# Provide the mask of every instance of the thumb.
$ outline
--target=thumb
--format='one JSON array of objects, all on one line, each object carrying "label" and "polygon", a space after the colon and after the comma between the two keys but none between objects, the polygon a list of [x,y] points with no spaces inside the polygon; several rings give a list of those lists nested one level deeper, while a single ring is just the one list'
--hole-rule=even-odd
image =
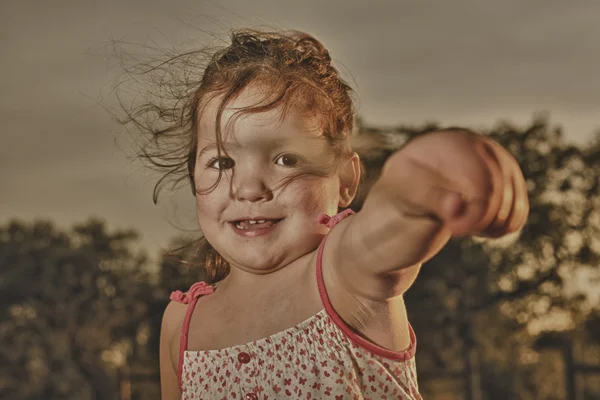
[{"label": "thumb", "polygon": [[465,204],[460,193],[456,192],[444,187],[436,186],[432,186],[422,191],[422,196],[417,196],[414,192],[410,207],[405,208],[406,215],[414,216],[428,216],[438,220],[445,224],[459,217],[464,211]]},{"label": "thumb", "polygon": [[440,192],[438,196],[439,200],[439,215],[443,221],[450,221],[462,215],[465,209],[465,203],[462,196],[458,193],[444,188],[435,188]]},{"label": "thumb", "polygon": [[455,189],[458,185],[453,182],[441,172],[425,164],[419,160],[412,160],[407,157],[399,157],[403,154],[398,154],[390,159],[384,168],[380,181],[385,187],[388,193],[403,213],[409,216],[433,218],[445,224],[460,217],[464,210],[464,197]]},{"label": "thumb", "polygon": [[418,205],[414,204],[405,208],[405,214],[417,217],[429,217],[437,220],[449,230],[454,237],[461,237],[470,234],[475,223],[479,221],[484,210],[483,205],[476,201],[468,201],[459,193],[443,187],[430,187],[426,194]]}]

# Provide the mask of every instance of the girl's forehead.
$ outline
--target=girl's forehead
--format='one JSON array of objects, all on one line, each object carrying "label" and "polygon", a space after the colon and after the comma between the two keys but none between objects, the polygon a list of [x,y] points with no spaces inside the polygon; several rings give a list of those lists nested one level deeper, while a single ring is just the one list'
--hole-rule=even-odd
[{"label": "girl's forehead", "polygon": [[[244,142],[262,140],[309,139],[323,139],[320,125],[315,117],[297,107],[290,107],[284,112],[284,107],[280,106],[263,112],[250,112],[245,110],[258,106],[270,101],[263,93],[250,89],[246,89],[236,98],[229,102],[223,110],[220,120],[220,131],[224,142],[239,142],[243,146]],[[222,99],[216,98],[206,103],[202,108],[199,116],[198,133],[199,142],[214,142],[217,132],[217,115]]]}]

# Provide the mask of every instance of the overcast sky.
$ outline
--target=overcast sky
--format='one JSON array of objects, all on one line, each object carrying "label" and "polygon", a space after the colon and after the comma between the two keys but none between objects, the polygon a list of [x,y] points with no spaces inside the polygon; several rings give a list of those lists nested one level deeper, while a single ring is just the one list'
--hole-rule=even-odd
[{"label": "overcast sky", "polygon": [[64,227],[93,215],[106,219],[111,227],[134,227],[143,234],[143,242],[153,253],[177,232],[169,223],[193,230],[195,226],[191,193],[171,198],[165,196],[157,207],[151,201],[154,177],[126,158],[125,145],[113,137],[120,129],[97,102],[100,98],[108,102],[115,71],[104,46],[112,39],[142,43],[150,38],[164,44],[206,39],[202,31],[220,33],[234,27],[257,26],[304,30],[320,38],[351,82],[360,97],[359,113],[368,123],[377,125],[418,124],[429,121],[475,127],[492,127],[500,120],[509,120],[525,127],[537,111],[548,111],[552,123],[563,125],[567,139],[585,143],[600,126],[600,1],[508,0],[491,2],[476,0],[433,1],[313,0],[296,1],[236,0],[221,1],[183,0],[54,0],[50,1],[4,0],[0,2],[0,116],[3,128],[0,137],[0,224],[14,217],[31,220],[36,217],[51,219]]}]

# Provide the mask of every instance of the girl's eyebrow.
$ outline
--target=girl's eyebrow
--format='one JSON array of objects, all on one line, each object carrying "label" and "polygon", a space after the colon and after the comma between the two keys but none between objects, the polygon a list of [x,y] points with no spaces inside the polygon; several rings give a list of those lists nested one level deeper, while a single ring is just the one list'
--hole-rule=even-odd
[{"label": "girl's eyebrow", "polygon": [[[269,148],[273,148],[282,147],[285,145],[296,142],[296,140],[287,138],[279,138],[266,141],[264,141],[260,144]],[[223,142],[223,147],[229,151],[232,150],[236,150],[245,147],[236,142]],[[199,151],[197,158],[201,157],[206,153],[217,148],[217,143],[210,143]]]},{"label": "girl's eyebrow", "polygon": [[[217,144],[215,143],[211,143],[203,148],[203,149],[199,151],[197,158],[199,158],[206,153],[217,148]],[[228,149],[235,149],[241,147],[239,144],[233,143],[224,143],[224,147]]]}]

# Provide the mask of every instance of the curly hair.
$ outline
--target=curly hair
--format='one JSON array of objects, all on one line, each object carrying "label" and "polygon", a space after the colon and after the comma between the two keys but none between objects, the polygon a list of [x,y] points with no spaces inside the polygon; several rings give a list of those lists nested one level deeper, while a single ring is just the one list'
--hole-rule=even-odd
[{"label": "curly hair", "polygon": [[[211,101],[219,100],[216,117],[216,139],[219,158],[225,150],[222,144],[221,117],[226,106],[251,84],[266,89],[264,99],[254,105],[237,111],[234,117],[246,113],[258,113],[278,109],[283,120],[291,108],[300,108],[316,119],[320,131],[330,146],[332,157],[328,165],[308,166],[282,184],[302,175],[330,176],[336,169],[343,157],[352,153],[350,141],[354,121],[353,90],[340,76],[324,46],[315,38],[303,32],[266,32],[246,29],[231,32],[229,46],[215,50],[196,50],[174,56],[165,61],[150,64],[136,74],[154,74],[153,83],[159,83],[151,94],[159,101],[149,101],[130,110],[121,103],[127,117],[121,123],[134,125],[151,137],[138,154],[163,174],[154,187],[153,200],[157,203],[159,193],[168,179],[174,180],[174,186],[185,180],[189,182],[193,195],[204,194],[218,185],[222,172],[212,187],[206,190],[195,187],[194,172],[198,142],[198,127],[204,107]],[[205,268],[207,282],[215,283],[228,275],[229,265],[202,236],[193,257]],[[364,168],[361,163],[361,182],[364,177]]]}]

